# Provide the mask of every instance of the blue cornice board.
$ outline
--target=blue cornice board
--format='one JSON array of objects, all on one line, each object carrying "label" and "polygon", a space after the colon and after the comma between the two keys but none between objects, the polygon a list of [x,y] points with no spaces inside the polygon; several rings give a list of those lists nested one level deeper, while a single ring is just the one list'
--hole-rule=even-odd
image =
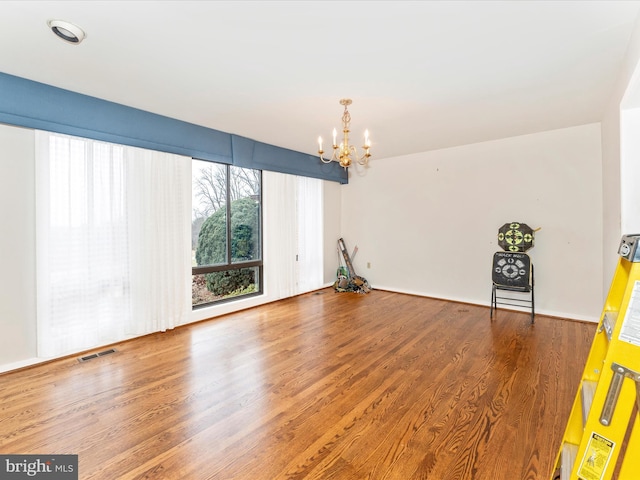
[{"label": "blue cornice board", "polygon": [[246,167],[312,177],[348,184],[347,172],[336,163],[323,164],[318,157],[267,144],[105,100],[0,72],[0,122],[13,125],[43,130],[189,156],[194,158]]}]

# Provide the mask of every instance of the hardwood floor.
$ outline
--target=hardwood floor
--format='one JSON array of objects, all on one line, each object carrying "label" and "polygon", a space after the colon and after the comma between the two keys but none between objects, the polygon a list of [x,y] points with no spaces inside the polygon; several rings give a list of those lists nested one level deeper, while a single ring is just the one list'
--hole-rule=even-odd
[{"label": "hardwood floor", "polygon": [[225,479],[243,480],[322,479],[540,480],[548,478],[597,325],[538,316],[532,327],[528,314],[500,310],[491,322],[488,308],[374,290],[369,294],[337,293],[328,289],[116,345],[117,352],[82,363],[70,358],[0,376],[0,453],[79,454],[80,479]]}]

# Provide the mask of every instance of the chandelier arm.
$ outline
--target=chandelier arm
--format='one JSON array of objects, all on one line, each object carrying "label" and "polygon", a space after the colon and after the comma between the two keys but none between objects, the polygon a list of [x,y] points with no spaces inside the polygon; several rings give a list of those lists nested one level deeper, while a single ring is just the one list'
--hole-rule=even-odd
[{"label": "chandelier arm", "polygon": [[322,156],[325,152],[323,150],[319,150],[318,152],[320,160],[324,163],[330,163],[334,161],[340,161],[337,155],[337,150],[338,152],[339,147],[334,145],[333,148],[332,158],[326,159]]},{"label": "chandelier arm", "polygon": [[[363,147],[363,152],[362,156],[359,155],[357,147],[354,145],[348,145],[346,148],[348,152],[349,156],[354,156],[355,160],[359,165],[364,166],[368,165],[368,158],[371,157],[367,147]],[[352,163],[350,159],[349,167]]]},{"label": "chandelier arm", "polygon": [[329,163],[331,163],[332,159],[324,159],[322,153],[325,153],[323,152],[321,153],[319,153],[319,157],[322,162],[326,164]]}]

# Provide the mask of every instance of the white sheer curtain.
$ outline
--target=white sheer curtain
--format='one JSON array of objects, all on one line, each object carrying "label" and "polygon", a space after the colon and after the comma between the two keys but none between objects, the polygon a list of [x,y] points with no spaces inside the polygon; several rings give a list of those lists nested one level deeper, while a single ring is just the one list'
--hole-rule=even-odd
[{"label": "white sheer curtain", "polygon": [[190,311],[190,158],[142,150],[45,132],[36,132],[36,219],[38,316],[37,321],[38,355],[45,358],[63,355],[118,341],[132,336],[168,329],[181,322]]},{"label": "white sheer curtain", "polygon": [[323,286],[323,211],[322,180],[306,177],[298,177],[297,182],[298,251],[298,293],[306,292],[318,289]]},{"label": "white sheer curtain", "polygon": [[130,289],[132,300],[132,319],[127,333],[137,335],[158,331],[164,331],[189,320],[191,306],[191,158],[136,148],[125,148],[125,155],[129,184],[129,241]]},{"label": "white sheer curtain", "polygon": [[265,281],[266,293],[273,299],[284,298],[322,287],[323,266],[322,247],[323,234],[322,225],[322,180],[264,171],[263,176],[263,194]]},{"label": "white sheer curtain", "polygon": [[262,180],[263,204],[263,227],[265,287],[265,293],[272,299],[286,298],[295,295],[296,289],[296,221],[295,198],[292,194],[295,190],[295,176],[266,171],[263,171]]}]

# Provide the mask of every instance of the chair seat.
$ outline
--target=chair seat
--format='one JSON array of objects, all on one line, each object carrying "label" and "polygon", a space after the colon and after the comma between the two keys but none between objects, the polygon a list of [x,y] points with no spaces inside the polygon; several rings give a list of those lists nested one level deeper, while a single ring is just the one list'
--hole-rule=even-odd
[{"label": "chair seat", "polygon": [[526,293],[531,291],[533,287],[526,285],[528,286],[521,287],[507,286],[501,285],[494,283],[494,287],[500,290],[522,292]]}]

